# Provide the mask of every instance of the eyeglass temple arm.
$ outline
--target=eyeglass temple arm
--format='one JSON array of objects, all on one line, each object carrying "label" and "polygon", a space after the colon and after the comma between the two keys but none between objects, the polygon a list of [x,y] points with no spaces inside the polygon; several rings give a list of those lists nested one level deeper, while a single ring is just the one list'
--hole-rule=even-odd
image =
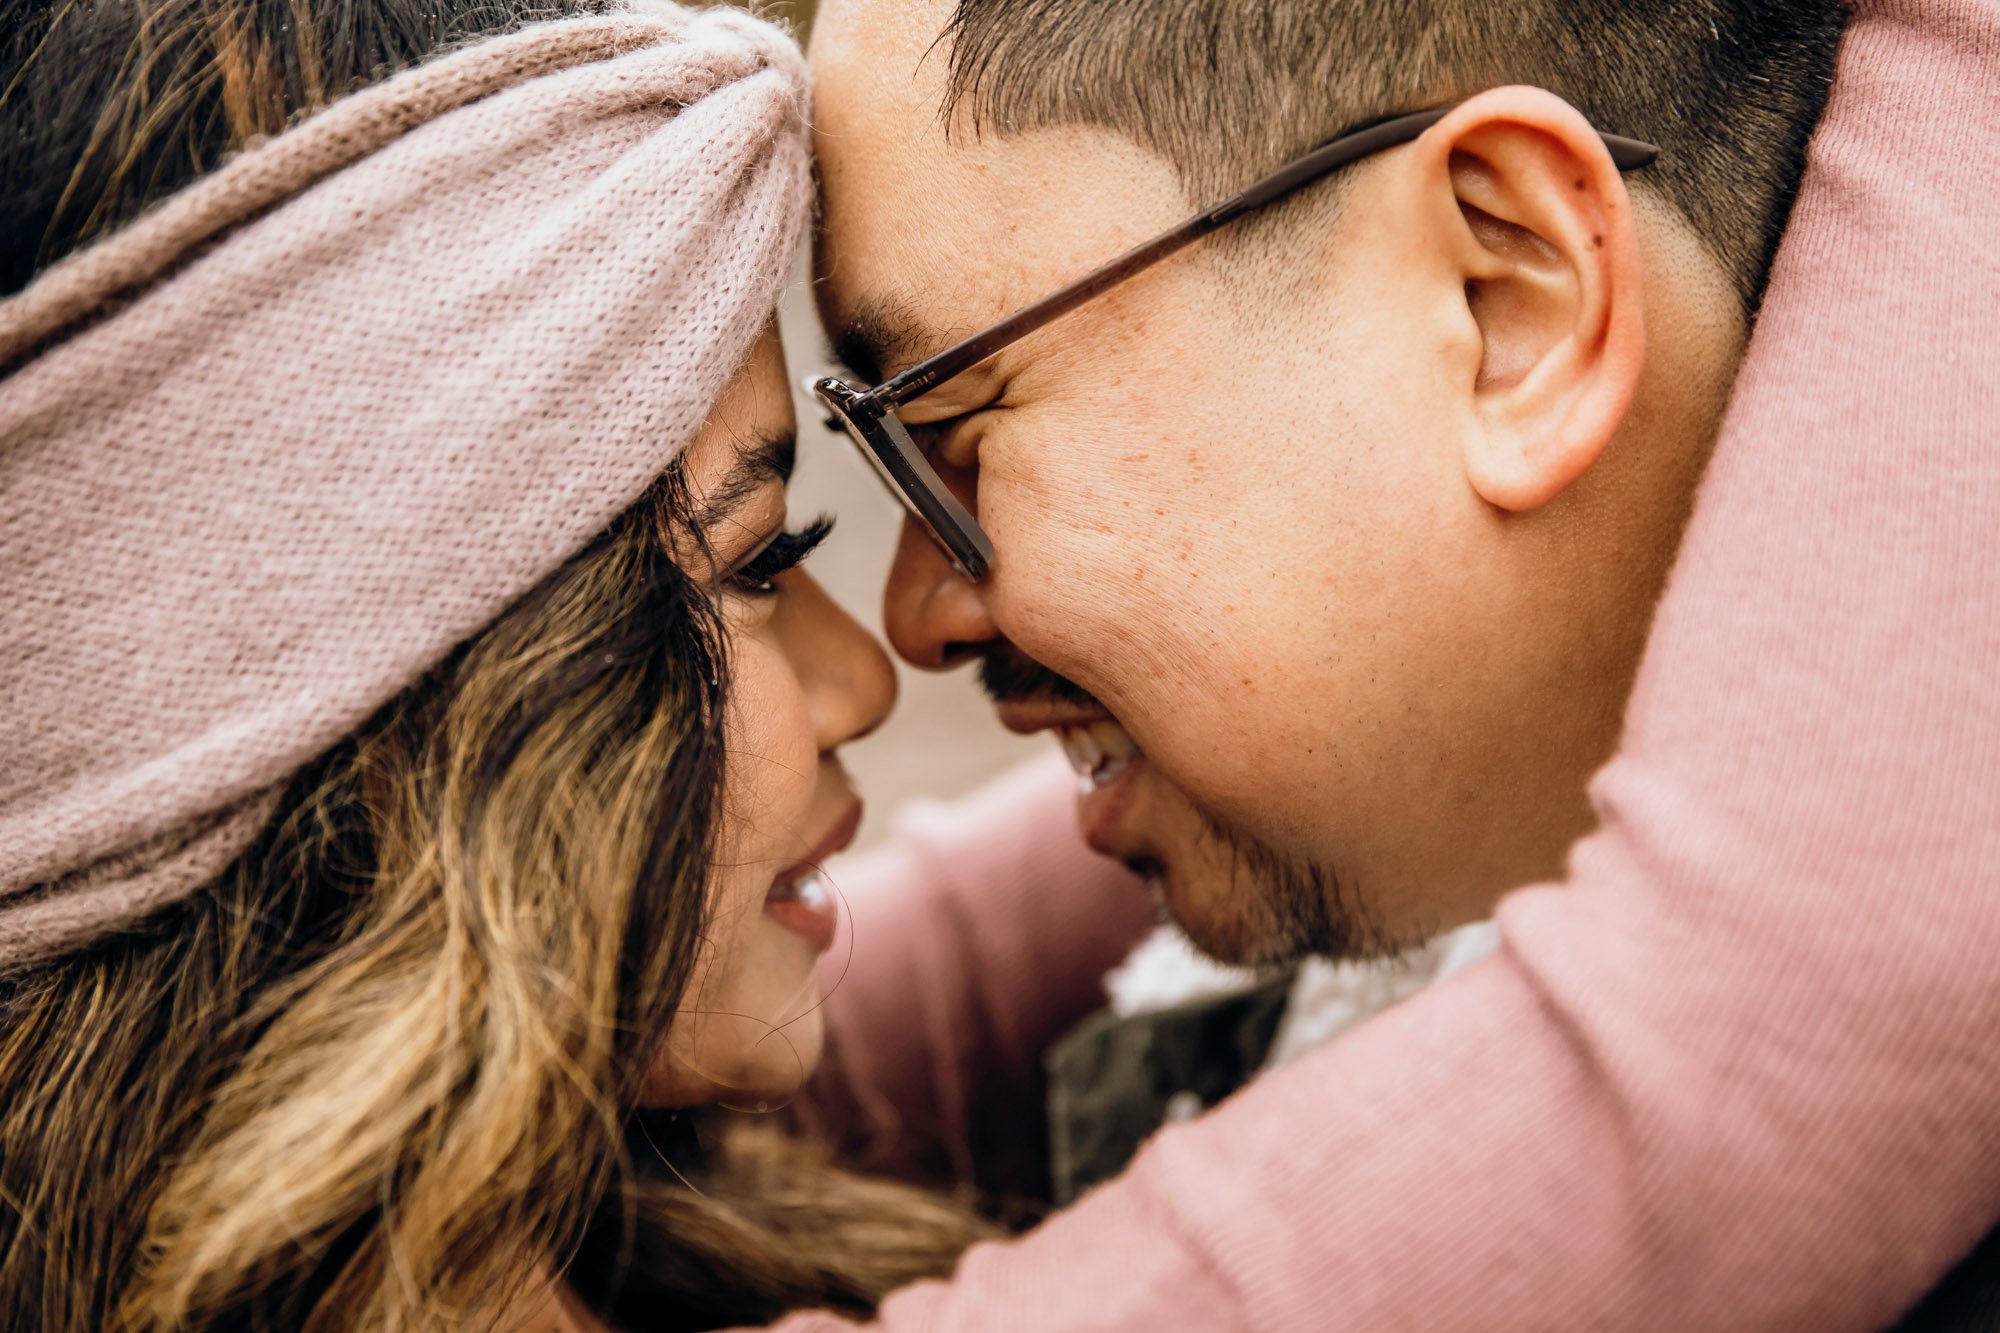
[{"label": "eyeglass temple arm", "polygon": [[[1107,290],[1242,215],[1270,203],[1316,179],[1364,157],[1414,139],[1447,116],[1453,108],[1447,107],[1394,118],[1334,139],[1185,222],[1133,248],[994,325],[887,380],[865,396],[887,409],[909,402],[1055,320]],[[1620,172],[1640,168],[1658,157],[1659,148],[1646,142],[1600,132],[1599,136]]]}]

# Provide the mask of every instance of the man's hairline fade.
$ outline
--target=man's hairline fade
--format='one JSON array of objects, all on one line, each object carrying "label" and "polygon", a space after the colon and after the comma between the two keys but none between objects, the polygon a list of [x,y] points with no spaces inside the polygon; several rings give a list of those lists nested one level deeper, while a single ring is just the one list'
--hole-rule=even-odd
[{"label": "man's hairline fade", "polygon": [[[950,62],[939,117],[943,134],[1000,137],[1061,125],[1089,125],[1120,133],[1167,161],[1198,208],[1342,131],[1384,116],[1445,105],[1494,86],[1532,83],[1567,99],[1601,129],[1659,142],[1664,158],[1632,185],[1668,205],[1718,264],[1746,316],[1753,315],[1804,166],[1805,145],[1824,105],[1845,14],[1838,0],[1702,0],[1693,6],[1638,0],[1519,0],[1495,12],[1479,0],[1445,0],[1414,18],[1391,0],[1141,0],[1113,7],[1076,6],[1060,0],[954,0],[953,12],[929,50]],[[1257,258],[1283,248],[1302,214],[1335,212],[1350,175],[1343,173],[1228,229],[1219,250]],[[1680,52],[1681,73],[1631,72],[1635,51]],[[1203,78],[1160,77],[1170,62],[1176,72],[1203,65]]]}]

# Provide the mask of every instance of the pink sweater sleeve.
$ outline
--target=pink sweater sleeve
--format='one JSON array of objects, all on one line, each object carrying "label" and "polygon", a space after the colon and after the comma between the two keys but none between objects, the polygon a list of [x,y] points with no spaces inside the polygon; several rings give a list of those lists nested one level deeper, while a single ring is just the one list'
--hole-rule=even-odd
[{"label": "pink sweater sleeve", "polygon": [[[1023,1240],[973,1250],[952,1282],[912,1287],[884,1304],[884,1329],[915,1330],[1281,1330],[1864,1330],[1890,1323],[2000,1216],[2000,222],[2000,4],[1993,0],[1866,0],[1859,8],[1731,414],[1649,647],[1621,751],[1593,785],[1602,828],[1575,849],[1567,885],[1524,889],[1502,904],[1500,954],[1153,1141],[1126,1175]],[[795,1333],[837,1326],[811,1315],[787,1325]]]},{"label": "pink sweater sleeve", "polygon": [[1046,1119],[1040,1059],[1050,1042],[1103,1002],[1102,977],[1149,927],[1151,899],[1135,876],[1085,847],[1075,823],[1075,777],[1054,747],[1044,759],[1032,760],[959,802],[917,802],[901,813],[889,845],[837,866],[834,877],[847,901],[846,921],[823,967],[829,1048],[799,1116],[809,1130],[840,1145],[860,1165],[938,1184],[970,1183],[995,1194],[1046,1197]]}]

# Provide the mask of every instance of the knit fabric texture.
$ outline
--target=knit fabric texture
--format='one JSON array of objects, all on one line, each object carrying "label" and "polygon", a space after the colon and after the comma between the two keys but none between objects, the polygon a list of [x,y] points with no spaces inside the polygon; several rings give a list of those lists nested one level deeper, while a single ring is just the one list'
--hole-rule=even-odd
[{"label": "knit fabric texture", "polygon": [[0,973],[61,954],[143,917],[209,881],[258,835],[286,781],[540,581],[642,495],[692,437],[773,312],[810,205],[805,69],[780,31],[740,14],[643,3],[603,16],[543,23],[462,49],[348,97],[228,164],[0,306],[0,825]]}]

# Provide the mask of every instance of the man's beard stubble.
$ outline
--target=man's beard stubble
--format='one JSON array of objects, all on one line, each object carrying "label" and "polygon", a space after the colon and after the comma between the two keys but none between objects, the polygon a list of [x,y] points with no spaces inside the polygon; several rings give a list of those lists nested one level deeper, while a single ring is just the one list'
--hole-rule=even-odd
[{"label": "man's beard stubble", "polygon": [[1247,966],[1270,966],[1318,955],[1336,960],[1386,958],[1403,951],[1408,943],[1395,940],[1331,866],[1285,856],[1261,840],[1233,828],[1189,798],[1203,825],[1202,835],[1228,850],[1230,869],[1229,913],[1226,920],[1176,921],[1198,947],[1220,961]]},{"label": "man's beard stubble", "polygon": [[[1233,827],[1182,792],[1182,797],[1202,824],[1199,836],[1225,849],[1229,870],[1228,909],[1221,919],[1175,920],[1198,948],[1223,962],[1255,966],[1279,964],[1316,954],[1338,959],[1388,957],[1403,950],[1408,942],[1394,939],[1332,867],[1284,855],[1254,836]],[[1000,640],[983,651],[978,670],[980,684],[996,703],[1042,700],[1100,709],[1103,705],[1088,691]],[[1136,873],[1155,879],[1161,867],[1135,864]]]}]

